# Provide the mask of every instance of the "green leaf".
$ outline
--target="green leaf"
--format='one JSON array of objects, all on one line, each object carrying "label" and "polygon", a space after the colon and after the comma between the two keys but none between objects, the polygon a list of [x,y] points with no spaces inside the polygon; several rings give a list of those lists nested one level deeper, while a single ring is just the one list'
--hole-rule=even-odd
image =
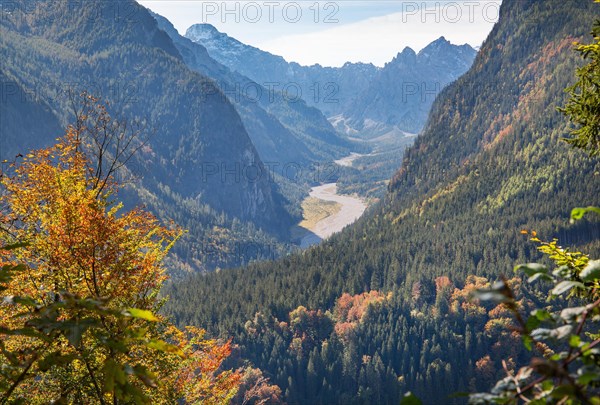
[{"label": "green leaf", "polygon": [[503,303],[511,302],[513,300],[509,295],[510,291],[503,281],[499,281],[494,283],[490,289],[481,289],[475,290],[471,292],[471,298],[476,299],[483,301],[491,301]]},{"label": "green leaf", "polygon": [[115,376],[117,372],[118,368],[117,364],[114,360],[109,358],[105,363],[103,368],[104,374],[104,392],[113,392],[115,385]]},{"label": "green leaf", "polygon": [[554,385],[552,381],[550,380],[546,380],[541,383],[541,387],[543,391],[549,391],[553,389]]},{"label": "green leaf", "polygon": [[547,273],[548,269],[545,265],[537,263],[529,263],[525,264],[521,264],[516,266],[515,265],[514,272],[521,270],[527,275],[532,276],[539,273]]},{"label": "green leaf", "polygon": [[112,349],[117,352],[123,353],[127,353],[130,349],[124,341],[117,339],[105,339],[107,338],[98,334],[98,339],[104,343],[107,347]]},{"label": "green leaf", "polygon": [[592,282],[596,280],[600,279],[600,260],[595,260],[589,262],[586,267],[582,270],[579,276],[585,282]]},{"label": "green leaf", "polygon": [[577,380],[582,385],[587,385],[593,381],[595,381],[600,380],[600,373],[596,372],[586,372],[579,376]]},{"label": "green leaf", "polygon": [[569,276],[570,272],[569,268],[567,265],[563,265],[553,270],[552,275],[553,275],[557,277],[565,277]]},{"label": "green leaf", "polygon": [[91,318],[85,318],[79,320],[77,319],[59,322],[58,321],[56,329],[63,330],[64,335],[68,340],[70,344],[76,347],[80,345],[83,334],[89,329],[95,327],[99,326],[98,320]]},{"label": "green leaf", "polygon": [[587,207],[578,207],[574,208],[571,212],[571,219],[574,220],[578,220],[582,218],[586,213],[590,212],[594,212],[600,215],[600,208],[598,207],[593,206],[589,206]]},{"label": "green leaf", "polygon": [[555,280],[549,275],[544,273],[537,273],[529,277],[527,281],[531,284],[538,279],[541,278],[543,278],[544,280],[553,281]]},{"label": "green leaf", "polygon": [[128,308],[126,311],[125,315],[127,315],[135,318],[142,319],[153,322],[159,321],[159,320],[151,311],[133,308]]},{"label": "green leaf", "polygon": [[67,355],[62,355],[60,351],[56,351],[51,353],[38,362],[38,367],[40,371],[45,372],[49,370],[53,366],[63,366],[68,364],[72,362],[77,356],[73,354]]},{"label": "green leaf", "polygon": [[53,340],[33,328],[28,327],[16,329],[9,329],[4,327],[0,327],[0,335],[23,336],[37,338],[48,342]]},{"label": "green leaf", "polygon": [[157,387],[155,380],[155,377],[145,366],[141,365],[137,365],[133,367],[134,374],[147,386],[153,388]]},{"label": "green leaf", "polygon": [[20,248],[26,247],[30,245],[28,242],[19,242],[17,243],[11,244],[0,247],[1,250],[14,250]]},{"label": "green leaf", "polygon": [[113,392],[116,386],[123,387],[127,382],[127,377],[124,370],[122,365],[118,363],[113,359],[108,358],[106,361],[103,368],[104,374],[104,392]]},{"label": "green leaf", "polygon": [[541,323],[540,319],[534,316],[532,316],[528,318],[526,322],[526,329],[527,331],[531,331],[537,328],[538,328]]},{"label": "green leaf", "polygon": [[532,350],[532,346],[533,340],[530,335],[523,335],[522,338],[523,344],[529,352],[530,351]]},{"label": "green leaf", "polygon": [[581,343],[581,339],[580,336],[576,335],[571,335],[569,338],[569,343],[570,347],[574,348],[578,348]]},{"label": "green leaf", "polygon": [[[3,265],[0,270],[0,283],[5,284],[11,281],[13,277],[12,272],[24,271],[27,267],[22,264],[17,264],[19,265]],[[3,287],[2,289],[3,291],[7,288]]]},{"label": "green leaf", "polygon": [[26,306],[32,307],[36,307],[40,304],[32,298],[28,297],[12,297],[11,303],[14,304],[20,304]]},{"label": "green leaf", "polygon": [[576,287],[579,288],[584,288],[584,286],[581,282],[571,281],[562,281],[554,287],[554,289],[550,292],[554,295],[560,295]]},{"label": "green leaf", "polygon": [[553,398],[557,399],[561,399],[565,397],[573,397],[575,388],[571,385],[562,385],[557,387],[553,390],[551,394]]},{"label": "green leaf", "polygon": [[547,320],[552,318],[552,316],[547,310],[541,309],[537,309],[533,311],[532,310],[531,315],[536,317],[538,320],[542,321]]},{"label": "green leaf", "polygon": [[148,347],[159,351],[178,354],[179,356],[184,357],[184,354],[179,347],[175,346],[176,345],[169,344],[161,340],[152,340],[148,342],[147,341],[146,346]]}]

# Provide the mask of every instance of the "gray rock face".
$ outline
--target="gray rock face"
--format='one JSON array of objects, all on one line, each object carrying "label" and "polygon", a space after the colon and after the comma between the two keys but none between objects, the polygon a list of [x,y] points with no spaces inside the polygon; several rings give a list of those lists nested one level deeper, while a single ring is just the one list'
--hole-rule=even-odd
[{"label": "gray rock face", "polygon": [[476,51],[468,45],[459,46],[451,44],[442,37],[423,48],[417,55],[412,49],[407,47],[382,69],[367,89],[360,94],[344,114],[347,125],[361,133],[378,135],[395,129],[410,133],[418,133],[423,128],[433,101],[441,89],[467,71],[475,58]]},{"label": "gray rock face", "polygon": [[195,42],[204,46],[213,58],[231,69],[240,73],[261,84],[276,83],[278,88],[296,92],[299,88],[303,98],[307,104],[318,108],[328,117],[342,113],[349,103],[353,99],[365,89],[380,69],[371,64],[357,63],[347,63],[341,68],[325,67],[318,64],[310,66],[303,66],[294,62],[288,63],[284,58],[245,44],[220,32],[210,24],[195,24],[188,29],[185,36]]},{"label": "gray rock face", "polygon": [[204,46],[212,58],[259,83],[278,83],[282,88],[287,84],[300,88],[305,102],[320,109],[330,120],[339,131],[354,135],[376,136],[393,131],[415,133],[423,128],[433,101],[442,88],[467,71],[474,59],[476,51],[468,45],[452,45],[443,37],[431,43],[417,54],[410,48],[405,49],[381,69],[371,64],[348,63],[338,68],[318,66],[303,66],[293,62],[289,63],[283,58],[245,44],[220,32],[210,24],[195,24],[188,29],[185,36],[195,42]]}]

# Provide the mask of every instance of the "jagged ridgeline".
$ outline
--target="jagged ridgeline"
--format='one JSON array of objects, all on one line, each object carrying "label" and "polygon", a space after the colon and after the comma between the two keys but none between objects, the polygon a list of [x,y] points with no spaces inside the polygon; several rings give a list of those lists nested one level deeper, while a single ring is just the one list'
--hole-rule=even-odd
[{"label": "jagged ridgeline", "polygon": [[[499,309],[468,304],[468,292],[503,274],[512,277],[513,264],[541,259],[533,246],[519,233],[523,229],[536,230],[543,239],[559,238],[561,245],[578,246],[596,257],[600,250],[598,222],[568,223],[569,212],[575,206],[598,205],[599,163],[560,141],[571,129],[567,119],[555,110],[566,101],[565,87],[575,81],[574,71],[582,63],[573,50],[573,41],[586,40],[594,19],[600,15],[600,5],[585,1],[541,0],[535,1],[507,0],[502,2],[499,21],[489,35],[469,72],[443,90],[435,102],[424,131],[407,153],[401,168],[394,177],[386,201],[348,229],[315,248],[276,262],[252,265],[247,268],[194,277],[165,291],[173,298],[168,309],[180,323],[204,325],[217,335],[233,337],[242,358],[249,359],[284,390],[288,403],[341,404],[361,403],[398,404],[402,392],[412,390],[427,403],[463,403],[464,399],[447,397],[454,392],[487,389],[501,370],[501,360],[523,361],[520,345],[504,328],[508,320]],[[523,284],[519,290],[536,300]]]},{"label": "jagged ridgeline", "polygon": [[[304,66],[245,44],[220,32],[210,24],[195,24],[187,30],[186,37],[198,44],[203,45],[211,56],[232,70],[240,73],[260,84],[275,83],[278,89],[290,88],[292,92],[301,94],[306,103],[320,109],[340,131],[359,137],[374,137],[392,132],[401,137],[403,132],[418,133],[422,128],[434,98],[443,87],[468,70],[477,52],[469,45],[452,45],[442,37],[425,47],[417,54],[408,47],[382,68],[369,64],[348,62],[340,67],[324,67],[320,65]],[[256,63],[248,63],[249,59]]]},{"label": "jagged ridgeline", "polygon": [[[380,69],[372,64],[356,63],[346,63],[342,68],[324,67],[318,64],[310,66],[303,66],[294,62],[287,62],[284,58],[245,44],[219,31],[213,26],[209,24],[193,24],[184,35],[191,40],[204,46],[212,57],[231,69],[237,71],[261,84],[275,83],[278,90],[288,89],[292,92],[301,94],[303,99],[312,106],[316,106],[328,116],[339,114],[343,112],[351,100],[367,88]],[[255,63],[247,63],[250,59]]]},{"label": "jagged ridgeline", "polygon": [[469,45],[453,45],[442,36],[417,53],[407,47],[382,69],[366,89],[357,96],[339,118],[360,134],[375,136],[393,130],[418,134],[422,130],[433,101],[440,90],[463,74],[471,65],[477,52]]},{"label": "jagged ridgeline", "polygon": [[[285,201],[256,150],[235,108],[208,77],[190,69],[169,36],[159,28],[155,20],[145,8],[132,1],[71,2],[50,0],[37,2],[17,1],[3,3],[0,26],[1,76],[3,81],[1,158],[10,159],[19,153],[26,154],[30,148],[44,147],[54,142],[73,119],[69,91],[77,94],[84,90],[110,103],[109,112],[116,118],[123,118],[131,124],[142,122],[150,140],[125,167],[134,180],[121,196],[131,205],[144,204],[163,220],[173,220],[190,231],[175,248],[176,269],[210,269],[220,265],[241,265],[255,253],[264,252],[266,257],[278,256],[282,247],[275,237],[284,238],[294,220],[284,207]],[[261,175],[247,175],[248,170]]]}]

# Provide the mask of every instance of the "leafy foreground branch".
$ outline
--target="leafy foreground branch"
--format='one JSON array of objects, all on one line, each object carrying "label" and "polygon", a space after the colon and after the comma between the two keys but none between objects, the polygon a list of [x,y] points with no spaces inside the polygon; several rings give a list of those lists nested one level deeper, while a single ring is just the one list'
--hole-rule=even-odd
[{"label": "leafy foreground branch", "polygon": [[515,297],[505,281],[499,281],[491,289],[477,291],[475,298],[500,302],[512,312],[517,323],[517,329],[527,349],[536,353],[529,364],[515,372],[504,365],[507,377],[497,382],[491,392],[470,395],[470,403],[517,403],[521,401],[534,404],[557,403],[576,403],[593,404],[600,403],[600,335],[598,325],[600,321],[600,260],[592,260],[579,252],[572,252],[557,245],[557,241],[543,242],[534,236],[531,240],[540,243],[539,250],[553,260],[557,267],[551,271],[546,265],[533,263],[515,266],[515,272],[524,272],[528,277],[529,284],[544,279],[552,284],[547,307],[535,309],[525,318],[516,302]]},{"label": "leafy foreground branch", "polygon": [[177,329],[157,313],[164,301],[158,298],[158,292],[166,277],[162,260],[182,232],[179,228],[161,226],[153,216],[139,209],[123,212],[121,205],[113,201],[117,186],[110,176],[98,172],[83,151],[91,149],[85,142],[90,139],[98,144],[98,138],[81,136],[85,132],[95,131],[93,126],[85,127],[85,116],[76,128],[72,126],[54,147],[34,152],[2,173],[0,201],[0,293],[4,301],[0,306],[0,403],[100,403],[174,404],[179,402],[216,404],[225,403],[236,394],[240,376],[239,372],[221,371],[221,363],[230,353],[230,344],[205,339],[203,330],[195,328]]},{"label": "leafy foreground branch", "polygon": [[[566,141],[573,146],[587,151],[590,156],[598,156],[600,152],[600,94],[599,90],[600,80],[600,20],[596,20],[591,33],[595,41],[590,44],[577,44],[576,50],[584,60],[589,60],[590,62],[577,70],[576,75],[578,79],[574,85],[566,89],[570,95],[570,99],[564,108],[558,109],[570,117],[572,122],[578,126]],[[596,4],[600,2],[595,0]]]}]

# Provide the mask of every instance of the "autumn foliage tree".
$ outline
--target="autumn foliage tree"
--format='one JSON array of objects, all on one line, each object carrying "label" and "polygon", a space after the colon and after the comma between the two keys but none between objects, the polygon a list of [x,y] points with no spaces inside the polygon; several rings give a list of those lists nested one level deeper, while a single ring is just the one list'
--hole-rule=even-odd
[{"label": "autumn foliage tree", "polygon": [[[105,107],[90,95],[84,95],[85,107],[77,117],[77,123],[52,147],[32,152],[2,172],[0,202],[0,289],[5,301],[0,307],[0,388],[2,403],[160,403],[171,404],[181,400],[191,403],[225,403],[235,394],[240,375],[229,371],[220,371],[221,363],[230,354],[229,344],[205,339],[203,329],[190,328],[180,331],[157,313],[163,302],[157,294],[167,276],[162,261],[182,231],[175,226],[163,227],[155,217],[141,209],[126,211],[116,199],[118,185],[114,179],[115,159],[128,153],[123,147],[123,124],[111,121]],[[90,151],[107,152],[103,155],[90,156]],[[127,147],[136,143],[132,138]]]}]

